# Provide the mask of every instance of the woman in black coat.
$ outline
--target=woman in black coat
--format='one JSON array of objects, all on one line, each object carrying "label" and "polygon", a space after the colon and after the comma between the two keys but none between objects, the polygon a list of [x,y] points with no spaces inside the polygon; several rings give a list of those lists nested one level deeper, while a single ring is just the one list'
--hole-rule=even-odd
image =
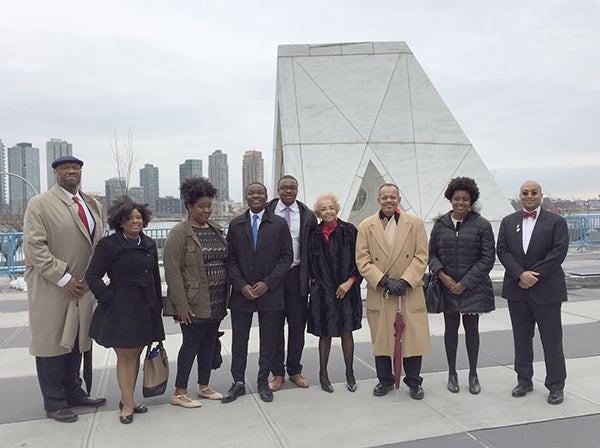
[{"label": "woman in black coat", "polygon": [[429,265],[431,272],[435,273],[444,285],[445,299],[445,309],[444,313],[445,329],[444,340],[449,370],[448,389],[455,394],[460,391],[456,369],[456,356],[458,341],[458,332],[461,314],[465,333],[466,345],[469,362],[469,391],[473,394],[478,394],[481,389],[477,374],[477,362],[479,347],[479,333],[478,329],[479,313],[489,312],[495,309],[494,295],[489,273],[493,267],[495,259],[493,232],[489,221],[470,209],[479,197],[479,190],[474,180],[467,177],[459,177],[451,180],[445,192],[445,196],[451,203],[453,210],[441,216],[432,229],[429,245]]},{"label": "woman in black coat", "polygon": [[[165,339],[161,314],[162,304],[161,286],[156,245],[153,240],[142,233],[142,229],[148,225],[151,214],[145,205],[137,204],[125,197],[109,208],[108,224],[116,232],[100,240],[96,248],[86,274],[86,281],[98,301],[91,323],[90,336],[99,344],[108,348],[114,348],[117,356],[117,377],[121,393],[121,423],[127,424],[133,422],[133,413],[144,413],[148,409],[143,405],[135,404],[133,395],[140,364],[140,356],[144,347],[154,342]],[[106,286],[103,280],[105,273],[110,280],[110,285]]]},{"label": "woman in black coat", "polygon": [[319,377],[322,389],[327,392],[334,392],[328,376],[327,366],[330,352],[332,337],[341,337],[346,371],[347,389],[353,393],[356,389],[356,382],[353,370],[354,341],[352,331],[361,328],[362,306],[360,291],[360,284],[362,280],[355,263],[355,253],[357,229],[351,224],[337,219],[340,206],[335,195],[330,193],[318,196],[314,209],[316,216],[322,220],[318,227],[310,234],[308,247],[309,267],[311,282],[308,321],[308,332],[319,337],[320,372]]}]

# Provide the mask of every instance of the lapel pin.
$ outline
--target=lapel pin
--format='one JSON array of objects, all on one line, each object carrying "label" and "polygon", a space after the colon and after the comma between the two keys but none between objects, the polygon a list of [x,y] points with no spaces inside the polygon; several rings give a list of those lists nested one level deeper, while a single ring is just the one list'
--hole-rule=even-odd
[{"label": "lapel pin", "polygon": [[520,233],[521,228],[520,230],[520,224],[517,224],[516,229],[517,234],[519,231]]}]

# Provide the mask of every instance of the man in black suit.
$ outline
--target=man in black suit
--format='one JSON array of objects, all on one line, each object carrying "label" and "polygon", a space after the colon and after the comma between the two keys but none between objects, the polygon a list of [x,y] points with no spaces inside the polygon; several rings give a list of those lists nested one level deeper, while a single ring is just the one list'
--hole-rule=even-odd
[{"label": "man in black suit", "polygon": [[305,333],[308,311],[308,246],[309,236],[317,224],[315,215],[305,204],[297,200],[298,188],[298,181],[292,175],[285,175],[279,178],[277,192],[280,198],[271,200],[267,207],[269,211],[285,219],[291,233],[293,252],[293,260],[283,281],[285,306],[284,315],[288,325],[287,357],[284,366],[284,334],[279,340],[276,354],[274,376],[269,386],[272,391],[276,391],[280,389],[284,381],[284,376],[286,367],[290,380],[297,386],[303,388],[309,387],[308,381],[302,374],[302,368],[301,359],[305,341]]},{"label": "man in black suit", "polygon": [[518,379],[518,384],[512,391],[513,397],[522,397],[533,390],[533,340],[535,324],[537,324],[543,348],[546,368],[545,386],[550,392],[547,400],[549,404],[562,404],[566,370],[562,343],[561,302],[568,300],[564,273],[561,266],[567,254],[569,242],[567,224],[563,218],[542,208],[542,188],[537,182],[527,181],[521,187],[519,196],[524,209],[507,216],[502,220],[499,232],[497,247],[497,254],[505,269],[502,296],[507,299],[513,330],[515,353],[515,369]]},{"label": "man in black suit", "polygon": [[282,336],[284,320],[283,280],[292,261],[292,244],[289,230],[285,220],[266,210],[267,194],[266,186],[259,183],[252,183],[246,189],[245,195],[249,210],[231,221],[227,235],[228,249],[228,271],[232,289],[229,307],[231,311],[232,329],[232,358],[231,371],[234,383],[222,400],[223,403],[230,403],[246,393],[244,383],[249,337],[254,312],[258,310],[260,343],[259,352],[258,392],[262,401],[269,402],[273,400],[273,394],[268,385],[268,375],[273,370],[277,342]]}]

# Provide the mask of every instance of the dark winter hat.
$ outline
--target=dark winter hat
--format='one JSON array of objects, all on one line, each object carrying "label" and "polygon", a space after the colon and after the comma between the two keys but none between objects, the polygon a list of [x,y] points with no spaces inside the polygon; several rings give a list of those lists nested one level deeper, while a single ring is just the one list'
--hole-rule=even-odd
[{"label": "dark winter hat", "polygon": [[51,168],[55,169],[59,166],[66,163],[76,163],[80,165],[81,166],[83,166],[84,162],[77,158],[73,156],[62,156],[58,158],[51,164]]}]

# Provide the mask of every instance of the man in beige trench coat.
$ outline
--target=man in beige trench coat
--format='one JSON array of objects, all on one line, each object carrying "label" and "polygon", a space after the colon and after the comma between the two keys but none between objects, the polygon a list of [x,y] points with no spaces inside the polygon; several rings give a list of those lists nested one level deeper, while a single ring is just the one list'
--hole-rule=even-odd
[{"label": "man in beige trench coat", "polygon": [[410,389],[410,396],[417,400],[422,399],[424,395],[420,373],[422,356],[431,352],[427,310],[422,285],[422,280],[428,261],[428,246],[425,228],[422,220],[398,209],[400,201],[399,189],[394,184],[385,184],[380,188],[377,200],[381,211],[366,219],[359,225],[356,250],[356,262],[360,273],[367,282],[367,315],[374,351],[376,369],[379,382],[373,390],[374,396],[384,396],[394,388],[394,377],[392,367],[392,359],[395,344],[394,335],[394,323],[398,309],[398,301],[400,296],[403,319],[406,326],[403,335],[402,351],[405,376],[404,381]]},{"label": "man in beige trench coat", "polygon": [[24,218],[24,249],[26,264],[25,279],[28,287],[29,319],[31,336],[30,353],[36,357],[36,368],[47,417],[62,422],[71,422],[77,420],[77,415],[68,407],[77,406],[101,406],[107,401],[103,398],[91,399],[81,387],[82,381],[80,377],[81,353],[90,350],[91,340],[88,335],[95,299],[83,281],[84,275],[96,244],[103,234],[103,224],[101,206],[96,200],[78,190],[83,162],[72,156],[62,156],[51,163],[57,183],[49,190],[32,198],[27,207]]}]

